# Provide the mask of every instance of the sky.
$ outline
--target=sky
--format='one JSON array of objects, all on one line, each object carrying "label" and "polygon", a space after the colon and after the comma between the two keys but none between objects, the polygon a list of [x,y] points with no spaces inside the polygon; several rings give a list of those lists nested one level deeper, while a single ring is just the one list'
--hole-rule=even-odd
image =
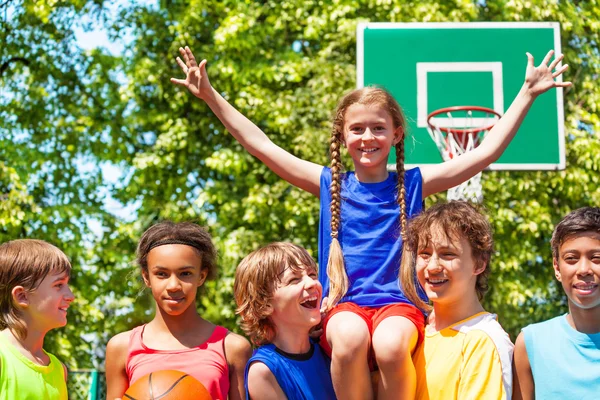
[{"label": "sky", "polygon": [[[104,49],[115,56],[122,55],[128,42],[134,39],[132,34],[126,32],[122,39],[115,41],[110,39],[107,31],[103,25],[96,23],[92,23],[93,30],[86,30],[82,27],[95,19],[88,15],[80,21],[75,29],[76,40],[78,45],[85,50],[91,50],[99,47]],[[110,212],[126,221],[133,221],[137,216],[136,211],[140,203],[133,203],[128,205],[124,205],[112,197],[107,189],[101,190],[105,196],[105,208]],[[100,166],[104,177],[107,184],[111,185],[120,183],[127,179],[127,172],[118,166],[104,161]],[[118,13],[120,9],[131,5],[131,1],[123,0],[110,0],[105,2],[105,7],[108,12],[108,25],[118,17]],[[98,236],[102,235],[102,229],[99,221],[93,220],[88,224],[93,232]],[[137,3],[141,5],[155,5],[157,1],[149,0],[138,0]],[[80,169],[84,170],[93,166],[82,165]],[[125,76],[123,82],[126,83]]]}]

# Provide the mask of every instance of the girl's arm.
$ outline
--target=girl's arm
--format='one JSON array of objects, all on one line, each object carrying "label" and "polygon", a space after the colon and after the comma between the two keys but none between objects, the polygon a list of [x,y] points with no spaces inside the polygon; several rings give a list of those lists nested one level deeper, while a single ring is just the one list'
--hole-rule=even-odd
[{"label": "girl's arm", "polygon": [[514,349],[513,388],[513,399],[518,400],[533,400],[535,397],[535,387],[531,368],[526,349],[524,335],[522,331],[517,338]]},{"label": "girl's arm", "polygon": [[249,153],[258,158],[271,170],[289,183],[313,194],[318,197],[319,191],[320,175],[323,167],[319,165],[296,157],[276,145],[266,136],[264,132],[227,102],[210,84],[206,70],[206,60],[202,60],[198,65],[191,50],[187,47],[179,49],[184,61],[177,57],[177,61],[182,70],[186,75],[186,79],[179,79],[171,78],[172,83],[186,87],[191,93],[205,102],[233,136]]},{"label": "girl's arm", "polygon": [[106,399],[111,400],[120,399],[129,387],[129,382],[126,373],[126,360],[128,352],[128,345],[131,330],[119,334],[115,336],[108,342],[106,350],[105,372],[107,388]]},{"label": "girl's arm", "polygon": [[229,400],[240,400],[245,399],[245,391],[244,378],[246,365],[252,353],[252,350],[249,342],[241,336],[234,333],[230,333],[225,337],[224,344],[226,357],[229,368],[229,381],[230,387],[228,397]]},{"label": "girl's arm", "polygon": [[554,87],[565,87],[570,86],[572,82],[555,82],[554,78],[559,77],[569,66],[564,65],[554,72],[552,72],[562,59],[563,55],[556,57],[549,66],[548,63],[554,53],[552,49],[546,56],[540,66],[535,67],[533,56],[527,52],[528,62],[526,73],[525,82],[517,96],[505,114],[488,133],[482,143],[472,151],[440,164],[423,166],[421,170],[423,181],[423,197],[449,189],[466,181],[487,167],[499,158],[513,138],[534,101],[539,95]]},{"label": "girl's arm", "polygon": [[279,385],[275,377],[269,368],[261,362],[255,362],[249,367],[248,378],[248,386],[250,397],[251,399],[272,400],[283,400],[288,399]]}]

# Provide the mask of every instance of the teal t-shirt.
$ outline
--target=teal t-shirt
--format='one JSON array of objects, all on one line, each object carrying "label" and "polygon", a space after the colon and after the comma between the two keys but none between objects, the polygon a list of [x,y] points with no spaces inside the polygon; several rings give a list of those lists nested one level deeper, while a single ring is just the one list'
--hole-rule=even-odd
[{"label": "teal t-shirt", "polygon": [[533,376],[535,387],[535,399],[543,399],[595,400],[600,398],[600,333],[586,334],[579,332],[567,323],[566,314],[544,322],[530,325],[523,329],[526,349]]},{"label": "teal t-shirt", "polygon": [[51,362],[46,366],[39,365],[26,358],[21,352],[8,341],[4,334],[0,330],[0,400],[68,400],[63,364],[53,355],[47,352]]}]

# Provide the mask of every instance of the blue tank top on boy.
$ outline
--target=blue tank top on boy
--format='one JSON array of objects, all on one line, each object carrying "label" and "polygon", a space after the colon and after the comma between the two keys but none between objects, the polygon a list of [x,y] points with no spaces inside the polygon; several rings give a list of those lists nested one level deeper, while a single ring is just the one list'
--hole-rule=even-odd
[{"label": "blue tank top on boy", "polygon": [[[344,260],[351,287],[341,302],[352,302],[364,307],[380,307],[395,303],[409,303],[399,286],[399,273],[402,245],[399,227],[399,206],[397,202],[397,173],[391,171],[386,180],[378,183],[359,183],[353,171],[342,174],[341,226],[338,235],[344,256]],[[331,169],[324,166],[320,180],[319,264],[320,268],[319,278],[326,296],[329,290],[329,282],[326,272],[331,236],[330,188],[331,178]],[[407,218],[420,213],[422,209],[422,179],[420,169],[414,168],[405,172],[406,208]]]},{"label": "blue tank top on boy", "polygon": [[246,399],[250,400],[248,389],[248,373],[250,365],[254,362],[262,362],[268,367],[275,377],[279,385],[289,400],[332,400],[336,398],[331,379],[330,370],[330,360],[326,357],[318,344],[312,343],[309,353],[297,355],[285,353],[272,344],[264,345],[255,350],[246,367],[245,377]]},{"label": "blue tank top on boy", "polygon": [[579,332],[568,323],[565,314],[547,321],[530,325],[523,329],[526,349],[534,380],[536,399],[567,399],[588,400],[600,398],[600,333],[586,334]]}]

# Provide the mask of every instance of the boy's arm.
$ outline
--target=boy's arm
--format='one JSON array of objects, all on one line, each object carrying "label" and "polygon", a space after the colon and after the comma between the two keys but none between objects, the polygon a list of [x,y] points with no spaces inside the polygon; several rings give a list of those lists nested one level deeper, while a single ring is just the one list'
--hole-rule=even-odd
[{"label": "boy's arm", "polygon": [[251,399],[258,400],[256,399],[265,400],[283,400],[288,399],[279,385],[275,377],[269,368],[263,362],[255,362],[250,365],[248,375],[248,388]]},{"label": "boy's arm", "polygon": [[535,387],[532,372],[527,353],[525,343],[524,333],[522,331],[518,336],[515,343],[514,356],[514,377],[513,400],[533,400],[535,397]]},{"label": "boy's arm", "polygon": [[320,176],[323,166],[298,158],[276,145],[267,137],[265,133],[224,99],[210,84],[206,70],[206,60],[197,63],[191,50],[186,45],[186,49],[180,48],[180,52],[185,62],[178,57],[177,61],[182,70],[186,75],[186,79],[179,79],[171,78],[171,82],[186,87],[191,93],[205,102],[225,127],[234,137],[249,153],[258,158],[271,170],[289,183],[313,194],[318,197],[319,193]]},{"label": "boy's arm", "polygon": [[234,333],[229,333],[224,340],[224,345],[226,357],[229,368],[229,381],[230,387],[228,397],[229,400],[240,400],[245,399],[245,391],[244,378],[246,365],[252,353],[251,345],[246,339],[241,336]]},{"label": "boy's arm", "polygon": [[130,331],[119,334],[113,337],[107,344],[106,353],[105,369],[107,389],[106,396],[106,400],[111,400],[120,399],[129,387],[129,383],[126,371],[126,362]]},{"label": "boy's arm", "polygon": [[567,69],[569,65],[564,65],[554,72],[552,72],[562,59],[563,55],[558,56],[548,65],[553,53],[551,50],[539,66],[535,68],[533,56],[527,52],[528,62],[526,73],[525,82],[517,96],[505,114],[488,133],[479,147],[467,153],[440,164],[423,166],[421,170],[423,181],[423,198],[435,193],[440,192],[461,184],[489,166],[499,158],[514,137],[536,97],[552,88],[570,86],[571,82],[557,82],[553,80],[559,76]]}]

